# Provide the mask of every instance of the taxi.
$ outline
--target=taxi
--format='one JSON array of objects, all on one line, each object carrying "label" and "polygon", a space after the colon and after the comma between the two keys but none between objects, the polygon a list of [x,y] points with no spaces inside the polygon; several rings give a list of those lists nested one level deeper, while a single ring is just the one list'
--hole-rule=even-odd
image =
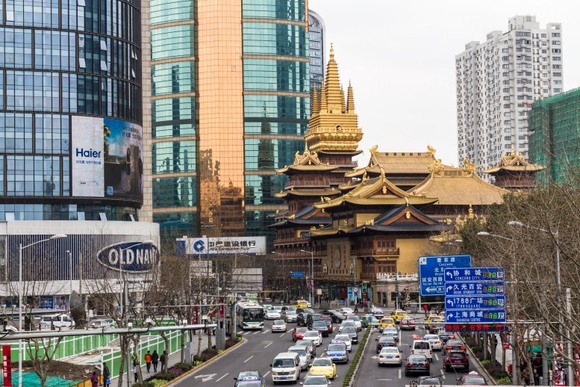
[{"label": "taxi", "polygon": [[294,302],[293,305],[296,308],[301,308],[303,309],[308,307],[308,303],[307,301],[303,299],[299,299]]},{"label": "taxi", "polygon": [[395,323],[400,323],[402,319],[408,316],[408,312],[404,310],[396,310],[392,312],[390,316],[394,319]]},{"label": "taxi", "polygon": [[384,329],[385,327],[390,326],[395,327],[395,321],[393,318],[389,317],[384,317],[379,321],[379,325],[380,329]]},{"label": "taxi", "polygon": [[425,330],[435,333],[439,330],[439,328],[443,326],[445,322],[445,318],[443,316],[435,315],[429,315],[425,320],[424,322]]},{"label": "taxi", "polygon": [[321,375],[325,376],[329,379],[334,379],[336,376],[336,366],[330,357],[325,356],[323,357],[315,358],[310,365],[309,375]]}]

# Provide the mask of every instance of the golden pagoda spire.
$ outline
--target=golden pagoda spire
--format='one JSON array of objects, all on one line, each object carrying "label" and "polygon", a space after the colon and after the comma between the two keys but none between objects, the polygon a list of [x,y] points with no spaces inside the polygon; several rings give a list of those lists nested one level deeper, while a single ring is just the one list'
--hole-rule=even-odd
[{"label": "golden pagoda spire", "polygon": [[327,112],[327,94],[326,92],[327,88],[326,81],[325,79],[323,87],[320,94],[320,105],[318,110],[319,114],[321,112]]},{"label": "golden pagoda spire", "polygon": [[353,92],[352,86],[350,81],[349,80],[349,85],[347,91],[347,102],[346,113],[354,113],[355,109],[354,97]]},{"label": "golden pagoda spire", "polygon": [[[318,98],[318,107],[314,106],[309,122],[309,127],[304,136],[311,152],[328,151],[357,152],[358,144],[362,137],[362,131],[358,126],[358,118],[354,110],[354,100],[351,86],[349,85],[347,99],[339,81],[338,67],[334,58],[334,50],[331,45],[330,56],[325,77]],[[313,100],[317,97],[312,96]]]},{"label": "golden pagoda spire", "polygon": [[330,58],[328,62],[325,80],[326,88],[326,94],[327,108],[329,113],[341,113],[342,111],[343,100],[341,97],[341,92],[340,87],[338,66],[334,58],[334,50],[331,43],[330,54]]},{"label": "golden pagoda spire", "polygon": [[311,102],[311,114],[315,114],[319,112],[320,107],[319,106],[319,99],[318,97],[319,89],[317,85],[312,91]]}]

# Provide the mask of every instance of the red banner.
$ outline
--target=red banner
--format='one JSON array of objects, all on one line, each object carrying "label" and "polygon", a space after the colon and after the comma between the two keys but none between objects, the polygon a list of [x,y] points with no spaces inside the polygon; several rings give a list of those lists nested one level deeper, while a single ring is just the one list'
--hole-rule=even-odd
[{"label": "red banner", "polygon": [[219,302],[220,303],[219,310],[220,318],[222,318],[222,320],[225,316],[224,303],[224,297],[220,297]]},{"label": "red banner", "polygon": [[199,324],[199,307],[194,305],[193,312],[192,324]]},{"label": "red banner", "polygon": [[505,324],[480,323],[476,324],[454,323],[450,324],[448,323],[444,325],[447,332],[503,332],[508,330],[510,328]]},{"label": "red banner", "polygon": [[12,385],[12,381],[11,376],[12,372],[11,357],[11,346],[9,345],[4,345],[2,346],[3,354],[3,373],[4,387],[11,387]]}]

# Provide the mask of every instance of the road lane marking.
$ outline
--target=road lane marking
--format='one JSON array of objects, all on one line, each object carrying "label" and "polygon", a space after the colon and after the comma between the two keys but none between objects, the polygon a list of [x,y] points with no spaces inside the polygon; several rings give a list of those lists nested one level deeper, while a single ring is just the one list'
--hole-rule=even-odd
[{"label": "road lane marking", "polygon": [[282,338],[285,334],[285,333],[279,336]]},{"label": "road lane marking", "polygon": [[270,374],[270,371],[266,372],[263,376],[265,377]]},{"label": "road lane marking", "polygon": [[216,380],[216,383],[220,381],[228,375],[230,374],[228,373],[224,374],[223,376]]},{"label": "road lane marking", "polygon": [[272,346],[272,342],[268,343],[264,348],[268,348],[271,344]]},{"label": "road lane marking", "polygon": [[256,335],[263,332],[261,332],[261,331],[257,331],[252,334]]},{"label": "road lane marking", "polygon": [[246,363],[254,357],[253,355],[251,356],[244,361],[244,363]]},{"label": "road lane marking", "polygon": [[261,333],[264,334],[265,334],[269,332],[271,330],[266,330]]},{"label": "road lane marking", "polygon": [[400,368],[398,371],[398,378],[401,379],[402,377],[402,371]]}]

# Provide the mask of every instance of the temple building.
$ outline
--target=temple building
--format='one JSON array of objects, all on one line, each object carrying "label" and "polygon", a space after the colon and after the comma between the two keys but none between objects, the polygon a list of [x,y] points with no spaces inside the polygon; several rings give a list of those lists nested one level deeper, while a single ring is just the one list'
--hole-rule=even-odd
[{"label": "temple building", "polygon": [[536,173],[546,169],[542,166],[527,162],[523,154],[517,151],[512,147],[511,151],[504,154],[498,166],[496,166],[485,170],[482,172],[493,176],[495,181],[495,185],[513,191],[530,191],[537,187]]},{"label": "temple building", "polygon": [[393,306],[392,299],[404,296],[401,300],[412,300],[418,293],[417,270],[417,258],[430,252],[430,237],[453,229],[455,220],[472,212],[483,213],[489,205],[502,202],[507,190],[487,183],[476,175],[476,166],[467,159],[462,167],[446,166],[437,158],[435,149],[428,147],[426,152],[378,152],[378,145],[372,148],[368,165],[358,169],[352,158],[359,154],[358,143],[363,137],[354,108],[353,88],[349,83],[346,99],[339,82],[338,68],[331,48],[325,81],[321,90],[312,95],[312,114],[305,137],[305,151],[296,154],[293,164],[276,171],[289,177],[289,182],[277,196],[287,201],[289,211],[277,214],[275,223],[270,226],[276,230],[274,258],[283,284],[290,284],[287,288],[290,297],[305,295],[304,285],[311,287],[313,274],[316,294],[327,300],[368,300],[380,305]]}]

